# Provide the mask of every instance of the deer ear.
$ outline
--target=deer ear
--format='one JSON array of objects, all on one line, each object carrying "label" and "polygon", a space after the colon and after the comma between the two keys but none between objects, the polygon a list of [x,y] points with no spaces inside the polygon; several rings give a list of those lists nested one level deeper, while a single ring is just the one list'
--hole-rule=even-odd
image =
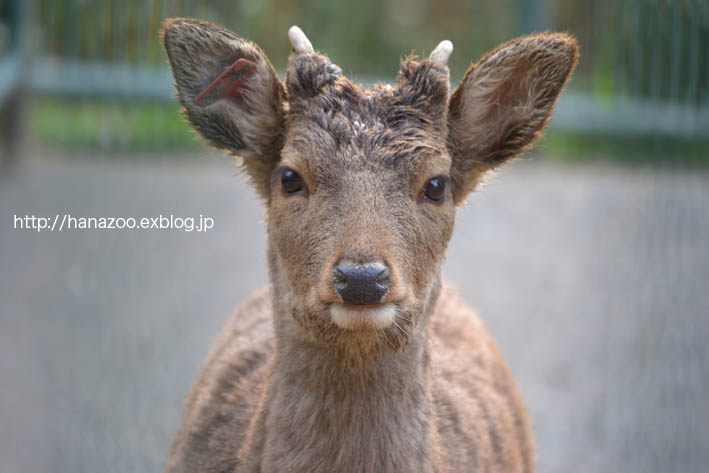
[{"label": "deer ear", "polygon": [[455,186],[455,202],[461,202],[468,193],[474,190],[484,172],[497,166],[517,155],[534,142],[548,121],[557,98],[577,61],[578,55],[577,44],[572,37],[562,34],[537,34],[516,39],[495,49],[469,68],[460,84],[450,98],[448,116],[448,148],[453,160],[452,176]]},{"label": "deer ear", "polygon": [[207,22],[177,18],[166,21],[163,27],[162,38],[175,81],[180,103],[184,106],[185,116],[202,137],[215,146],[232,152],[242,157],[247,170],[262,195],[267,195],[269,178],[273,168],[278,161],[283,141],[285,118],[284,110],[285,90],[272,65],[258,46],[221,27]]}]

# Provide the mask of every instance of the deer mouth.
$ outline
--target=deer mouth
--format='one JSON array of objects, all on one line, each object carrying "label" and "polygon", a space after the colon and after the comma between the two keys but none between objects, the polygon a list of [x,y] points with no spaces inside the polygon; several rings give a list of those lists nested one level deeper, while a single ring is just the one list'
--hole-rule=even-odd
[{"label": "deer mouth", "polygon": [[363,305],[358,305],[344,304],[335,302],[331,304],[329,309],[332,320],[338,327],[348,330],[358,330],[362,329],[379,330],[383,329],[393,324],[397,314],[397,309],[395,304],[391,302],[381,304]]}]

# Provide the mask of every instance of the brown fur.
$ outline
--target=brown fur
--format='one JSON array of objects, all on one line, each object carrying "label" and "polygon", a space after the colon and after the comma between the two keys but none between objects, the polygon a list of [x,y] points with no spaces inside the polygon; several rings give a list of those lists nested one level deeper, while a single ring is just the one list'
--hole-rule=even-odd
[{"label": "brown fur", "polygon": [[[440,270],[453,229],[456,206],[477,184],[482,173],[519,153],[536,138],[576,60],[576,43],[566,35],[536,35],[506,43],[472,67],[449,100],[447,67],[427,59],[407,58],[393,87],[380,84],[368,90],[349,81],[327,57],[314,52],[291,55],[285,84],[281,84],[265,56],[256,46],[213,24],[181,19],[166,22],[164,40],[186,117],[209,141],[244,157],[246,169],[267,205],[268,257],[271,286],[240,307],[224,330],[187,402],[187,409],[168,461],[168,472],[390,472],[533,471],[532,439],[525,410],[505,363],[480,319],[451,291],[441,288]],[[384,328],[343,329],[331,321],[330,306],[342,303],[330,280],[333,266],[343,260],[359,263],[382,262],[392,270],[391,286],[381,303],[395,306],[395,321]],[[192,100],[227,67],[242,56],[258,64],[256,79],[250,78],[241,98],[228,98],[208,107],[198,107]],[[305,191],[288,196],[281,188],[280,177],[284,165],[300,173]],[[440,203],[427,200],[422,190],[430,179],[439,176],[452,182]]]}]

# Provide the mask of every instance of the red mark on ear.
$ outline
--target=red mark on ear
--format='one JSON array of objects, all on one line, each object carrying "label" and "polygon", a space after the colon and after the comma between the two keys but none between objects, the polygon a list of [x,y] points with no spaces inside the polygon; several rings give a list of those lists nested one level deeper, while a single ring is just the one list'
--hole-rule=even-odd
[{"label": "red mark on ear", "polygon": [[241,93],[240,89],[245,85],[246,80],[254,70],[256,64],[242,57],[236,61],[226,70],[214,80],[211,84],[194,99],[194,103],[201,106],[205,106],[210,105],[222,98],[228,97],[241,98]]}]

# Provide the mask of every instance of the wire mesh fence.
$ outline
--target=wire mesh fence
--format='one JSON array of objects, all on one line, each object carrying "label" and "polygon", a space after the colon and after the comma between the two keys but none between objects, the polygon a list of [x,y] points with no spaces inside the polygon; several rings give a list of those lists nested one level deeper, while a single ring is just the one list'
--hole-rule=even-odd
[{"label": "wire mesh fence", "polygon": [[582,48],[583,57],[575,77],[573,89],[583,92],[588,100],[585,104],[577,97],[571,96],[564,116],[576,113],[577,117],[569,116],[577,127],[629,133],[649,132],[682,135],[705,135],[709,132],[708,109],[709,103],[709,3],[698,0],[633,0],[622,2],[602,1],[595,2],[560,1],[555,3],[550,26],[576,33]]},{"label": "wire mesh fence", "polygon": [[[329,2],[272,0],[0,0],[0,98],[4,125],[18,125],[24,103],[28,135],[43,146],[25,145],[26,169],[0,181],[0,277],[0,424],[5,426],[0,458],[9,471],[98,471],[153,471],[161,469],[180,416],[181,402],[223,320],[235,304],[266,280],[263,212],[247,186],[241,184],[229,160],[191,159],[202,151],[181,116],[159,38],[160,23],[167,17],[186,16],[217,22],[260,44],[282,75],[289,51],[287,28],[295,23],[350,76],[365,82],[395,80],[400,58],[412,51],[423,55],[442,39],[451,39],[456,48],[449,63],[454,84],[472,62],[502,41],[534,31],[559,30],[575,34],[581,46],[581,61],[555,112],[551,129],[539,147],[545,158],[555,142],[567,161],[575,150],[597,149],[615,156],[613,164],[559,165],[546,159],[518,160],[461,210],[444,274],[482,313],[514,369],[534,421],[540,471],[704,472],[709,461],[709,413],[706,402],[709,350],[706,343],[709,307],[705,286],[709,276],[709,118],[709,3],[705,0],[500,0],[492,3],[457,0],[334,0]],[[139,215],[175,212],[214,217],[219,227],[210,234],[85,232],[55,234],[19,232],[11,227],[11,214]],[[669,167],[628,166],[652,153],[670,156]],[[696,169],[688,155],[703,156],[704,169]],[[188,149],[187,159],[175,160],[172,151]],[[3,139],[17,137],[17,128],[7,127]],[[75,159],[79,149],[90,159]]]},{"label": "wire mesh fence", "polygon": [[243,2],[227,1],[39,0],[33,16],[36,42],[31,79],[32,89],[61,96],[170,101],[174,93],[158,38],[161,21],[172,16],[198,17],[220,23],[261,44],[278,69],[284,66],[289,49],[284,35],[291,23],[301,24],[312,37],[313,42],[347,70],[366,81],[393,79],[399,57],[410,51],[427,51],[442,38],[449,37],[457,47],[451,62],[453,80],[459,79],[467,66],[489,48],[518,34],[546,30],[562,30],[576,34],[582,49],[582,58],[568,92],[562,97],[553,124],[556,128],[607,133],[657,133],[673,136],[708,136],[709,125],[709,4],[699,0],[645,0],[584,2],[580,0],[506,0],[490,5],[477,5],[466,2],[417,0],[413,6],[400,1],[351,3],[338,0],[324,5],[287,1]]}]

